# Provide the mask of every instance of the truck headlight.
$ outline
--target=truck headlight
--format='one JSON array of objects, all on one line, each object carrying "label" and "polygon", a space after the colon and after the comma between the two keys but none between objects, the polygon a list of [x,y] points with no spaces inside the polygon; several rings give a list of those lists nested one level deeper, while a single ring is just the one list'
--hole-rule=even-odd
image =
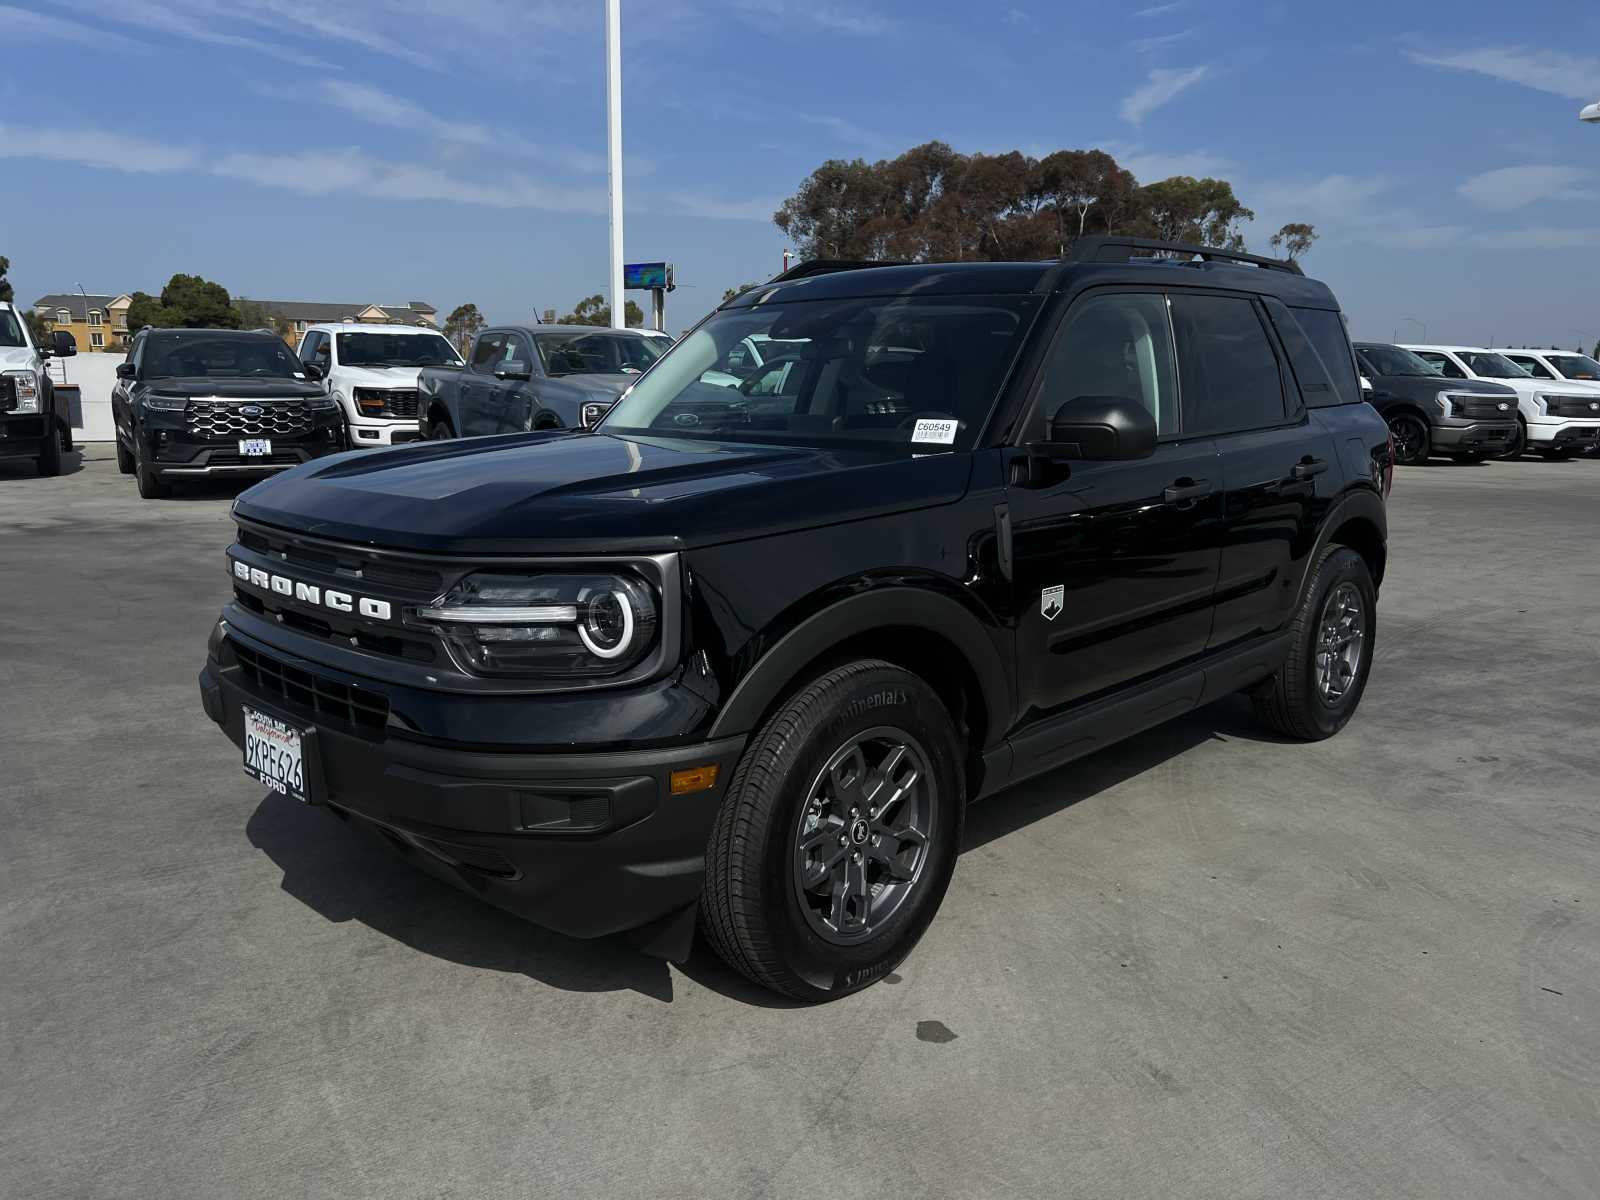
[{"label": "truck headlight", "polygon": [[311,410],[322,412],[335,410],[340,407],[337,401],[332,395],[326,394],[312,397],[307,404]]},{"label": "truck headlight", "polygon": [[188,397],[150,393],[143,398],[144,407],[152,411],[184,411],[188,405]]},{"label": "truck headlight", "polygon": [[485,674],[593,679],[620,674],[640,662],[656,642],[659,606],[651,585],[625,572],[610,573],[517,575],[482,573],[468,576],[432,605],[414,610],[415,619],[434,627],[471,670]]},{"label": "truck headlight", "polygon": [[16,405],[13,411],[21,413],[38,412],[40,407],[38,378],[36,372],[29,370],[7,372],[8,377],[13,380],[13,386],[15,390]]},{"label": "truck headlight", "polygon": [[581,404],[580,415],[581,426],[586,429],[590,429],[596,426],[614,404],[614,401],[589,401]]}]

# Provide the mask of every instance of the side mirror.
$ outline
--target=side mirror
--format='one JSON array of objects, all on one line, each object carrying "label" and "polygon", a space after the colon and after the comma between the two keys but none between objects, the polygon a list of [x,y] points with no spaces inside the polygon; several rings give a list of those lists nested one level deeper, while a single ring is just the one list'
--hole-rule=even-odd
[{"label": "side mirror", "polygon": [[77,345],[74,337],[69,331],[57,330],[52,333],[52,346],[51,351],[55,357],[70,357],[77,355]]},{"label": "side mirror", "polygon": [[326,375],[326,371],[323,365],[316,362],[303,362],[302,367],[309,380],[317,381],[324,379]]},{"label": "side mirror", "polygon": [[125,380],[132,380],[136,378],[136,373],[137,369],[135,364],[127,361],[116,364],[115,374],[118,379]]},{"label": "side mirror", "polygon": [[1054,461],[1080,460],[1085,461],[1133,460],[1150,456],[1157,446],[1157,427],[1152,414],[1140,402],[1121,396],[1079,396],[1062,405],[1051,419],[1048,442],[1029,447],[1031,454]]},{"label": "side mirror", "polygon": [[530,365],[519,360],[507,360],[495,366],[493,373],[496,378],[504,380],[520,380],[525,381],[531,379],[531,369]]}]

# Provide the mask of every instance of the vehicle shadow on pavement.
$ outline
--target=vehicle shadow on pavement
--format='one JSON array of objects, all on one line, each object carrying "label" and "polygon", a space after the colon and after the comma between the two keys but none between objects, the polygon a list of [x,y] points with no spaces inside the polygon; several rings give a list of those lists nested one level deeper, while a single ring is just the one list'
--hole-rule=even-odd
[{"label": "vehicle shadow on pavement", "polygon": [[[0,483],[15,481],[41,481],[51,477],[40,475],[34,461],[30,459],[2,459],[0,463]],[[81,451],[76,449],[62,453],[60,478],[79,473],[83,468],[84,457]]]},{"label": "vehicle shadow on pavement", "polygon": [[523,975],[562,990],[589,992],[630,989],[663,1002],[672,1002],[671,974],[667,962],[645,955],[621,937],[581,940],[551,932],[496,909],[429,876],[388,848],[377,836],[348,826],[328,814],[270,792],[264,797],[246,824],[247,838],[283,871],[282,889],[336,925],[353,920],[425,954],[470,967]]},{"label": "vehicle shadow on pavement", "polygon": [[[456,890],[413,866],[375,836],[275,793],[266,794],[246,824],[247,838],[283,871],[282,889],[336,925],[355,920],[421,953],[474,968],[520,974],[559,989],[580,992],[631,990],[669,1004],[673,999],[672,968],[620,936],[591,940],[574,939],[533,925]],[[1208,740],[1221,737],[1274,742],[1285,741],[1258,725],[1242,697],[1231,697],[1016,786],[970,808],[962,850],[965,854],[1155,767]],[[752,983],[722,962],[700,938],[689,960],[677,968],[700,985],[742,1003],[771,1008],[805,1007]]]}]

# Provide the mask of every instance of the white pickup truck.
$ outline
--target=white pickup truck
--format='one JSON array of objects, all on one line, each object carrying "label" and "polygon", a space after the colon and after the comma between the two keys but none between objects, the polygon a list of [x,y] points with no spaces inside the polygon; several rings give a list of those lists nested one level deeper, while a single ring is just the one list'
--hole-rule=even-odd
[{"label": "white pickup truck", "polygon": [[70,416],[66,396],[58,396],[45,368],[46,358],[74,356],[77,351],[75,339],[67,331],[55,331],[50,347],[35,346],[23,313],[8,302],[0,302],[0,459],[34,458],[42,475],[53,476],[61,473],[63,451],[72,449]]},{"label": "white pickup truck", "polygon": [[423,366],[462,365],[461,357],[449,340],[436,330],[408,326],[350,323],[311,325],[304,334],[298,351],[301,361],[321,368],[331,393],[345,411],[351,449],[383,447],[419,439],[418,377]]}]

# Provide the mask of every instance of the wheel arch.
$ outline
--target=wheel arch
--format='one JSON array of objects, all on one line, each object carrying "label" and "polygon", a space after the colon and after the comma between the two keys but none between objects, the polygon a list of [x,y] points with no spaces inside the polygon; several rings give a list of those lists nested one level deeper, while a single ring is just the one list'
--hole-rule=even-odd
[{"label": "wheel arch", "polygon": [[807,680],[841,662],[859,658],[884,659],[921,677],[937,692],[968,739],[968,795],[976,795],[982,772],[982,751],[1001,739],[1010,722],[1010,684],[991,638],[977,617],[955,600],[934,591],[905,586],[889,586],[850,596],[824,607],[798,623],[771,646],[737,684],[720,711],[709,736],[714,738],[745,733],[760,726],[777,706]]},{"label": "wheel arch", "polygon": [[[1355,550],[1366,563],[1376,589],[1381,587],[1387,561],[1386,532],[1386,517],[1382,501],[1370,491],[1349,492],[1330,510],[1317,544],[1307,563],[1307,578],[1310,567],[1321,555],[1327,546],[1340,545]],[[1302,590],[1306,584],[1302,578]]]},{"label": "wheel arch", "polygon": [[453,418],[448,407],[442,400],[434,396],[429,404],[427,410],[427,426],[430,431],[435,425],[442,423],[451,431],[452,435],[456,434]]}]

